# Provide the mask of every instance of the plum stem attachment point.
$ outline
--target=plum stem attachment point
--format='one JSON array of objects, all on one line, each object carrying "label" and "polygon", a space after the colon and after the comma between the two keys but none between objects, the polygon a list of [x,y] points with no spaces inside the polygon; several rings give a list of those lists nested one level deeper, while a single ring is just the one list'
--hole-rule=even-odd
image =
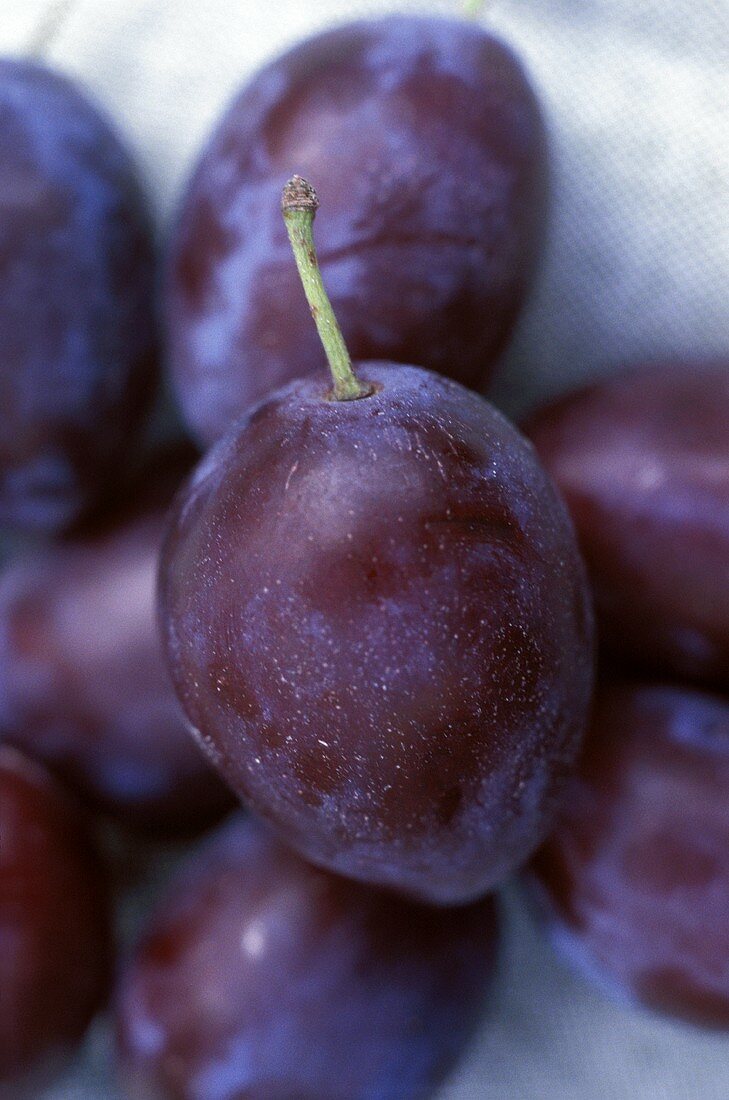
[{"label": "plum stem attachment point", "polygon": [[284,187],[281,204],[282,211],[297,267],[310,309],[326,354],[333,382],[332,396],[338,401],[348,401],[368,396],[373,392],[371,387],[360,382],[356,375],[341,331],[323,283],[313,240],[312,225],[320,202],[312,185],[298,175],[294,175]]}]

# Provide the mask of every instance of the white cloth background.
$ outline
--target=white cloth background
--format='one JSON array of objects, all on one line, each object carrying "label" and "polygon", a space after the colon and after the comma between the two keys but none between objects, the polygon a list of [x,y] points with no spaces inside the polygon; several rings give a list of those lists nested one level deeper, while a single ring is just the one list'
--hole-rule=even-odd
[{"label": "white cloth background", "polygon": [[[516,46],[528,63],[543,98],[552,134],[554,197],[549,246],[539,283],[497,380],[495,399],[511,413],[578,380],[637,357],[729,353],[729,0],[492,0],[484,20]],[[229,96],[259,64],[306,33],[332,22],[393,8],[458,14],[459,1],[307,0],[1,0],[0,51],[22,53],[33,50],[82,82],[116,121],[140,160],[163,232],[192,159]],[[729,1100],[729,1037],[696,1031],[607,1001],[556,963],[513,897],[503,959],[492,1008],[469,1055],[441,1095],[446,1100]],[[109,1040],[99,1026],[72,1076],[47,1094],[53,1100],[111,1100],[116,1095],[108,1076]]]}]

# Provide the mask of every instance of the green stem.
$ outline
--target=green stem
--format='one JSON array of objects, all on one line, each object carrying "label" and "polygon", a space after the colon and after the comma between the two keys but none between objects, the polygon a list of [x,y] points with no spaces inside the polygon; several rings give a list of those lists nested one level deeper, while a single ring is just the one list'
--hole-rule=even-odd
[{"label": "green stem", "polygon": [[463,14],[465,18],[476,20],[480,18],[484,11],[486,4],[485,0],[464,0],[463,7]]},{"label": "green stem", "polygon": [[345,342],[323,283],[313,240],[312,226],[319,203],[314,187],[296,174],[286,185],[283,191],[281,207],[292,249],[307,300],[327,357],[333,381],[332,395],[336,401],[348,401],[371,395],[372,388],[360,382],[355,373]]}]

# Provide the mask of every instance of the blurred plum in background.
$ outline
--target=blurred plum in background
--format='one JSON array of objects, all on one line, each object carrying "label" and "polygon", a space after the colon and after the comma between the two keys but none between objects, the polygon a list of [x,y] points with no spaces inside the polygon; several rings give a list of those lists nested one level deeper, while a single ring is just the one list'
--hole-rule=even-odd
[{"label": "blurred plum in background", "polygon": [[478,1019],[494,965],[497,929],[495,907],[490,899],[455,910],[428,909],[346,881],[306,864],[251,820],[237,815],[195,855],[163,900],[123,976],[117,1009],[123,1078],[129,1098],[164,1097],[170,1100],[237,1100],[242,1097],[275,1100],[423,1100],[450,1069]]},{"label": "blurred plum in background", "polygon": [[601,638],[612,657],[655,671],[729,689],[729,361],[645,365],[605,379],[565,397],[537,413],[524,427],[570,507],[594,588]]},{"label": "blurred plum in background", "polygon": [[0,405],[0,523],[52,532],[67,528],[99,500],[127,462],[156,380],[153,250],[151,232],[130,158],[104,118],[68,80],[31,61],[0,59]]},{"label": "blurred plum in background", "polygon": [[94,806],[135,829],[168,836],[193,832],[215,820],[233,801],[190,737],[167,675],[156,630],[155,591],[158,554],[164,532],[167,506],[191,459],[183,452],[157,459],[130,494],[135,504],[117,507],[85,533],[12,562],[0,576],[0,740],[13,744],[45,763]]},{"label": "blurred plum in background", "polygon": [[533,862],[533,875],[556,945],[580,969],[623,996],[703,1024],[729,1027],[729,703],[725,698],[682,687],[644,684],[611,684],[598,692],[594,720],[578,776],[570,781],[556,830]]},{"label": "blurred plum in background", "polygon": [[105,874],[83,814],[42,768],[7,746],[0,746],[0,1095],[17,1100],[22,1096],[37,1097],[39,1083],[53,1073],[82,1037],[92,1016],[101,1006],[109,988],[112,965],[111,919]]},{"label": "blurred plum in background", "polygon": [[476,388],[487,378],[513,326],[529,286],[542,239],[546,204],[546,143],[539,106],[522,65],[509,48],[469,21],[396,16],[348,24],[308,39],[265,67],[233,102],[204,149],[179,210],[168,266],[165,306],[170,365],[185,416],[201,441],[212,442],[251,404],[298,375],[325,370],[325,360],[297,281],[279,211],[280,188],[295,171],[315,182],[324,208],[318,224],[318,248],[324,279],[352,357],[421,364]]}]

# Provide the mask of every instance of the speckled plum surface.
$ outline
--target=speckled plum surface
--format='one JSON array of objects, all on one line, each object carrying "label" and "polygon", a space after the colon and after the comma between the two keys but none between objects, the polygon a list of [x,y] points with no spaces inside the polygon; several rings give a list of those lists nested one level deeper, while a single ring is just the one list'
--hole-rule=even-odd
[{"label": "speckled plum surface", "polygon": [[513,325],[529,285],[544,229],[546,182],[545,135],[538,104],[520,62],[507,46],[468,21],[395,16],[349,24],[309,39],[263,69],[235,99],[205,147],[178,212],[168,267],[166,313],[170,363],[186,419],[203,442],[219,438],[241,411],[282,384],[322,366],[323,355],[300,292],[280,216],[279,199],[283,183],[296,172],[313,182],[323,202],[316,237],[324,280],[353,357],[417,363],[476,387],[485,381]]},{"label": "speckled plum surface", "polygon": [[391,364],[363,364],[359,376],[377,387],[374,396],[347,402],[329,401],[326,379],[295,382],[259,406],[203,460],[176,509],[161,565],[161,623],[169,662],[180,699],[203,744],[233,788],[297,850],[329,869],[439,902],[464,901],[488,890],[527,857],[546,833],[564,770],[572,763],[580,741],[592,679],[592,623],[584,574],[567,514],[526,440],[481,397],[428,371]]}]

